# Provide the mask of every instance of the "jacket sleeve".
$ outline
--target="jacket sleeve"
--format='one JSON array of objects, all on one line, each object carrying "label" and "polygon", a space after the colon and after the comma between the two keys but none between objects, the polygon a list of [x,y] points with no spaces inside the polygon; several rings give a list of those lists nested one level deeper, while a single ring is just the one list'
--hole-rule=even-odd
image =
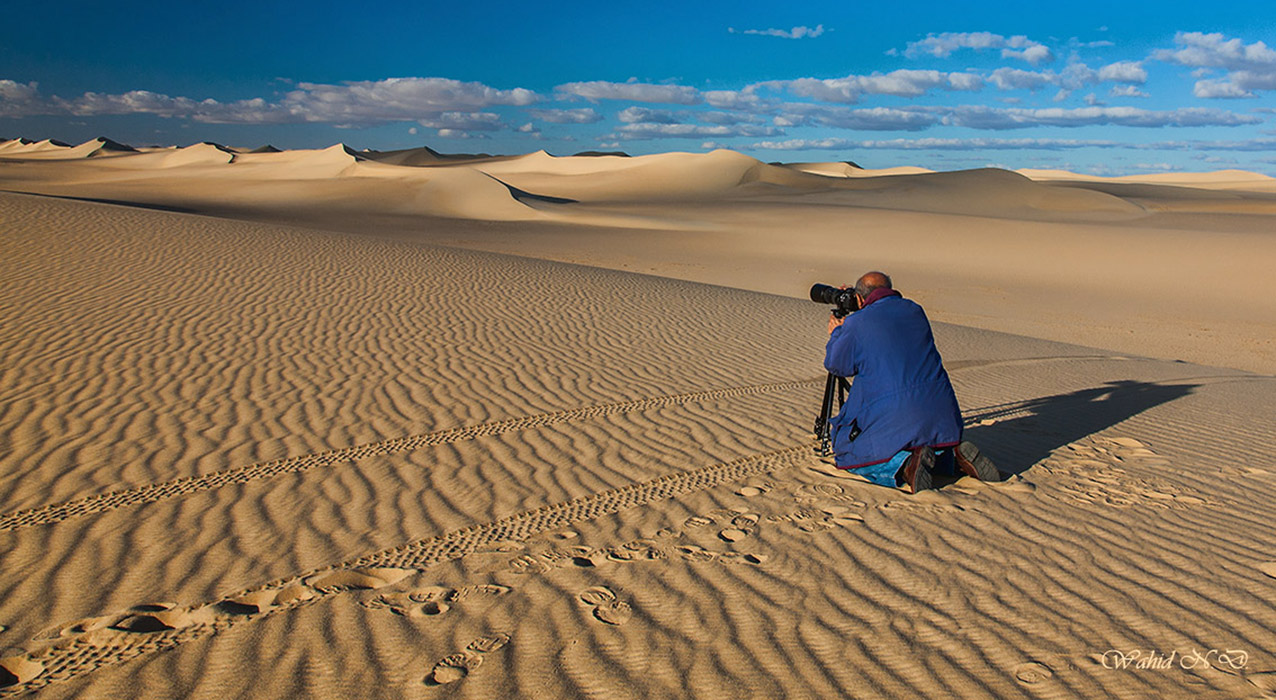
[{"label": "jacket sleeve", "polygon": [[854,376],[856,372],[854,364],[854,344],[853,335],[846,322],[841,325],[834,329],[826,346],[826,355],[824,366],[829,372],[837,376],[846,377]]}]

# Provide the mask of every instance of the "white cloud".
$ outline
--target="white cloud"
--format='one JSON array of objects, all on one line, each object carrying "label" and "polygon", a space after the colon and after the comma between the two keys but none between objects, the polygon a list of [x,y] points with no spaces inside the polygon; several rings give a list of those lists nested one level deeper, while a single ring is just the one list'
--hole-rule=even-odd
[{"label": "white cloud", "polygon": [[1047,85],[1054,85],[1059,77],[1051,72],[1044,73],[1004,67],[995,70],[989,77],[989,81],[998,88],[1004,90],[1020,89],[1035,90]]},{"label": "white cloud", "polygon": [[1276,65],[1276,53],[1261,40],[1246,46],[1240,38],[1226,39],[1222,33],[1178,32],[1174,42],[1183,48],[1158,50],[1152,54],[1155,59],[1187,66],[1221,68],[1231,71],[1270,67]]},{"label": "white cloud", "polygon": [[983,82],[978,76],[967,73],[945,73],[933,70],[897,70],[890,73],[875,73],[868,75],[850,75],[842,78],[830,79],[802,78],[790,80],[770,81],[748,86],[753,90],[764,88],[827,102],[844,103],[855,103],[864,95],[890,95],[904,97],[918,97],[933,89],[970,91],[979,89]]},{"label": "white cloud", "polygon": [[1033,65],[1039,65],[1040,63],[1053,61],[1054,57],[1053,54],[1049,48],[1043,45],[1038,44],[1027,48],[1021,51],[1017,51],[1012,49],[1003,49],[1000,55],[1004,58],[1015,58],[1023,60]]},{"label": "white cloud", "polygon": [[1193,94],[1199,98],[1250,98],[1257,97],[1253,93],[1228,80],[1201,80],[1194,83]]},{"label": "white cloud", "polygon": [[[1240,38],[1227,39],[1222,33],[1179,32],[1174,39],[1180,48],[1154,51],[1152,55],[1155,59],[1201,69],[1221,69],[1227,71],[1226,79],[1202,80],[1196,83],[1193,93],[1199,98],[1231,98],[1252,96],[1250,90],[1276,90],[1276,52],[1261,41],[1246,45]],[[1196,77],[1204,77],[1205,73],[1195,72]]]},{"label": "white cloud", "polygon": [[797,139],[782,141],[765,141],[753,144],[752,148],[772,150],[812,150],[835,149],[890,150],[971,151],[996,150],[1058,150],[1088,148],[1110,148],[1123,146],[1120,142],[1105,140],[1076,140],[1035,138],[1015,139],[998,139],[976,138],[970,139],[948,138],[931,138],[872,140],[851,140],[836,138],[823,139]]},{"label": "white cloud", "polygon": [[670,110],[660,110],[631,106],[619,112],[617,116],[622,122],[631,123],[672,124],[683,121]]},{"label": "white cloud", "polygon": [[940,119],[929,110],[884,108],[854,109],[843,107],[791,103],[784,106],[784,110],[776,119],[776,124],[782,126],[815,125],[846,129],[884,131],[917,131],[936,124]]},{"label": "white cloud", "polygon": [[652,109],[638,106],[631,106],[617,113],[617,117],[620,121],[630,124],[677,124],[695,121],[724,126],[747,123],[756,123],[762,120],[757,116],[739,112],[705,111]]},{"label": "white cloud", "polygon": [[773,105],[774,101],[764,99],[757,95],[754,87],[748,87],[739,91],[728,90],[706,91],[702,93],[703,100],[711,106],[722,109],[731,109],[753,111],[759,111]]},{"label": "white cloud", "polygon": [[923,138],[919,139],[899,139],[879,141],[863,141],[858,147],[868,149],[899,150],[937,150],[960,151],[987,150],[1058,150],[1099,147],[1104,148],[1119,146],[1118,142],[1103,140],[1079,140],[1036,138],[1014,139],[996,139],[978,138],[968,139],[946,138]]},{"label": "white cloud", "polygon": [[836,138],[827,138],[825,139],[794,139],[782,141],[764,141],[753,144],[749,147],[755,149],[792,151],[807,150],[843,149],[857,146],[859,142]]},{"label": "white cloud", "polygon": [[990,49],[1000,49],[1003,57],[1022,59],[1034,65],[1054,60],[1054,55],[1047,46],[1021,35],[1008,37],[988,32],[954,33],[947,32],[938,34],[928,34],[926,38],[915,42],[909,42],[904,52],[905,57],[914,58],[925,55],[946,58],[959,49],[985,50]]},{"label": "white cloud", "polygon": [[38,83],[34,82],[24,84],[11,80],[5,79],[0,81],[0,97],[9,100],[15,100],[34,99],[38,93]]},{"label": "white cloud", "polygon": [[477,82],[464,82],[442,78],[392,78],[379,81],[346,82],[339,85],[298,83],[299,89],[286,94],[280,106],[297,121],[367,123],[414,119],[432,114],[479,109],[496,105],[527,106],[540,100],[534,92],[520,88],[501,90]]},{"label": "white cloud", "polygon": [[88,92],[76,98],[40,98],[33,83],[26,86],[10,81],[0,81],[0,113],[13,115],[66,114],[81,116],[148,114],[171,118],[180,117],[206,123],[243,124],[324,123],[346,126],[402,121],[419,121],[422,125],[440,128],[486,129],[499,128],[497,115],[476,111],[494,105],[526,106],[540,99],[534,92],[520,88],[502,90],[478,83],[439,78],[395,78],[378,81],[349,82],[338,85],[301,83],[276,103],[259,98],[222,103],[212,99],[198,100],[138,90],[117,94]]},{"label": "white cloud", "polygon": [[791,39],[814,38],[821,36],[825,31],[824,26],[820,24],[813,28],[805,26],[796,26],[789,30],[777,29],[773,28],[762,30],[751,29],[747,30],[737,30],[734,28],[728,28],[729,33],[749,35],[760,35]]},{"label": "white cloud", "polygon": [[483,112],[464,113],[458,112],[446,112],[430,118],[418,120],[419,125],[430,128],[470,131],[493,131],[501,129],[505,126],[498,114]]},{"label": "white cloud", "polygon": [[981,89],[983,85],[983,78],[977,75],[969,73],[947,73],[947,80],[952,90],[963,91],[977,91]]},{"label": "white cloud", "polygon": [[1080,62],[1071,63],[1057,73],[1051,70],[1039,71],[1031,71],[1005,67],[994,70],[988,77],[988,81],[998,88],[1004,90],[1024,89],[1029,90],[1036,90],[1046,86],[1059,86],[1063,91],[1054,99],[1059,100],[1067,97],[1071,91],[1102,82],[1111,82],[1141,84],[1147,80],[1147,72],[1139,62],[1126,61],[1110,64],[1101,68],[1097,71]]},{"label": "white cloud", "polygon": [[781,141],[764,141],[752,144],[751,148],[771,150],[809,150],[832,149],[956,151],[1009,150],[1070,150],[1092,148],[1154,151],[1196,151],[1206,153],[1213,151],[1269,152],[1276,149],[1276,139],[1259,139],[1239,141],[1170,141],[1136,144],[1123,141],[1087,139],[1022,138],[1018,139],[983,138],[930,138],[874,140],[851,140],[838,138],[818,139],[796,139]]},{"label": "white cloud", "polygon": [[698,91],[693,87],[674,85],[662,85],[634,82],[619,83],[603,81],[566,83],[555,88],[556,92],[563,96],[571,96],[594,100],[619,100],[637,102],[693,105],[700,103],[702,99]]},{"label": "white cloud", "polygon": [[1261,119],[1216,109],[1186,108],[1164,111],[1152,111],[1129,107],[1121,107],[1045,108],[1041,109],[1013,108],[1001,109],[982,106],[966,106],[956,108],[943,117],[943,124],[970,128],[998,130],[1045,126],[1074,127],[1096,125],[1108,125],[1146,127],[1232,126],[1259,123]]},{"label": "white cloud", "polygon": [[749,114],[737,112],[715,111],[694,112],[695,117],[701,121],[707,123],[719,124],[726,125],[744,123],[751,123],[759,121],[759,117]]},{"label": "white cloud", "polygon": [[1085,42],[1076,37],[1072,37],[1068,40],[1067,45],[1072,48],[1103,48],[1115,46],[1115,43],[1109,40],[1100,40]]},{"label": "white cloud", "polygon": [[1148,75],[1141,62],[1129,61],[1121,61],[1104,66],[1098,70],[1098,79],[1102,81],[1132,84],[1142,84],[1146,82]]},{"label": "white cloud", "polygon": [[439,137],[443,138],[460,139],[485,139],[489,137],[485,134],[475,134],[461,130],[451,129],[440,129],[437,133]]},{"label": "white cloud", "polygon": [[601,121],[602,115],[591,108],[582,108],[578,109],[529,109],[527,114],[536,119],[546,122],[564,124],[586,124]]},{"label": "white cloud", "polygon": [[647,123],[630,123],[617,128],[617,133],[629,140],[672,138],[734,137],[738,136],[757,137],[778,135],[780,131],[776,128],[753,125],[736,125],[730,126],[716,125]]},{"label": "white cloud", "polygon": [[1109,90],[1109,95],[1113,97],[1137,97],[1144,98],[1151,96],[1134,85],[1115,85]]}]

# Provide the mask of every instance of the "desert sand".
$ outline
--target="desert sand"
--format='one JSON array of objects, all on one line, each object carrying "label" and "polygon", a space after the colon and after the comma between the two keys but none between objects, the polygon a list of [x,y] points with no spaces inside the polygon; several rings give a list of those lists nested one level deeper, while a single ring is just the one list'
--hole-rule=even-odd
[{"label": "desert sand", "polygon": [[[377,153],[345,147],[271,153],[211,144],[145,150],[97,139],[83,144],[5,141],[0,148],[0,697],[391,698],[1265,697],[1276,693],[1276,532],[1269,515],[1276,494],[1275,191],[1268,177],[1243,172],[1103,180],[1056,172],[860,172],[845,163],[769,165],[732,151],[644,156],[449,158],[431,151]],[[968,432],[1007,476],[997,484],[958,479],[916,496],[867,484],[819,459],[809,433],[820,400],[826,310],[803,297],[812,282],[850,282],[867,268],[883,268],[930,312]]]}]

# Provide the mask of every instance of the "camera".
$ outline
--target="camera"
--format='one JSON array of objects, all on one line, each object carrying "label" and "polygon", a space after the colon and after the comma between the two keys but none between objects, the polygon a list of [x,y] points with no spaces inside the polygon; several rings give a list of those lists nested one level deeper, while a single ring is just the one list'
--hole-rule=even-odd
[{"label": "camera", "polygon": [[818,283],[813,285],[810,291],[810,299],[817,303],[834,305],[833,313],[835,317],[842,318],[851,313],[859,310],[860,305],[853,289],[843,289],[833,286]]}]

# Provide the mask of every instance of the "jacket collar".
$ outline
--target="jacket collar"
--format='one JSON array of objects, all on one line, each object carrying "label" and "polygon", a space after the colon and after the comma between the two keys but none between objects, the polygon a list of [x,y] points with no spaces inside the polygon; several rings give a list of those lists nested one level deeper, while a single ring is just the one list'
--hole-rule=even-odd
[{"label": "jacket collar", "polygon": [[883,287],[879,287],[871,292],[865,301],[864,308],[881,299],[889,297],[898,297],[902,296],[898,291]]}]

